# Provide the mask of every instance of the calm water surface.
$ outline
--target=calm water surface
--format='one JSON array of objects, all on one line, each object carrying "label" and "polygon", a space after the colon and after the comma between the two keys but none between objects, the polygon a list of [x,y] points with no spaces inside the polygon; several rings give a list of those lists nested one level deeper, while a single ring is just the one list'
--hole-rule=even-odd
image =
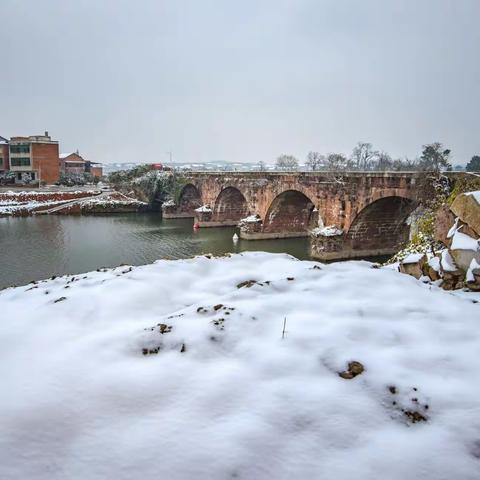
[{"label": "calm water surface", "polygon": [[194,231],[192,219],[162,220],[158,213],[102,216],[66,216],[58,215],[16,218],[0,218],[0,288],[12,285],[22,285],[34,280],[70,273],[75,274],[93,270],[103,266],[112,267],[123,263],[137,265],[150,263],[160,258],[174,259],[186,258],[205,253],[219,254],[252,250],[259,250],[276,253],[286,252],[300,259],[309,259],[309,238],[233,242],[232,237],[237,229],[233,227],[217,228],[205,228]]}]

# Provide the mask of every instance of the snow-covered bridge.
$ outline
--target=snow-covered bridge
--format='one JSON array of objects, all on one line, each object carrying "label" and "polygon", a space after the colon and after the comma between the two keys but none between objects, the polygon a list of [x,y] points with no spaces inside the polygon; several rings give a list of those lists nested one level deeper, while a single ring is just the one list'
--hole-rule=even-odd
[{"label": "snow-covered bridge", "polygon": [[236,225],[247,216],[251,220],[241,229],[241,237],[250,240],[307,236],[314,227],[332,225],[343,232],[341,245],[329,246],[330,252],[325,252],[324,258],[341,258],[392,253],[408,236],[409,228],[405,221],[418,204],[419,193],[425,193],[425,174],[417,172],[371,172],[367,173],[353,172],[343,173],[323,172],[299,173],[231,172],[213,173],[193,172],[188,174],[187,180],[175,205],[164,205],[163,210],[165,218],[195,217],[200,227]]}]

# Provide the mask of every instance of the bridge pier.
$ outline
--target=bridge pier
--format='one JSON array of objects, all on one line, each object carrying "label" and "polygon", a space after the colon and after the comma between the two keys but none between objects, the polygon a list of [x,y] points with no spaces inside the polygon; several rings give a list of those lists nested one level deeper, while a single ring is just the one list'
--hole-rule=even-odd
[{"label": "bridge pier", "polygon": [[169,201],[162,204],[161,208],[162,212],[162,217],[166,219],[187,218],[195,218],[195,211],[192,209],[185,209],[180,206],[176,205],[173,201]]},{"label": "bridge pier", "polygon": [[240,221],[240,238],[247,240],[260,240],[273,239],[296,238],[309,236],[309,231],[289,231],[288,228],[278,231],[265,231],[264,225],[259,215],[252,215]]},{"label": "bridge pier", "polygon": [[194,223],[202,228],[220,227],[233,226],[238,226],[238,220],[226,219],[220,219],[219,215],[215,215],[213,211],[208,206],[204,206],[195,210]]},{"label": "bridge pier", "polygon": [[310,255],[314,258],[322,261],[341,260],[347,260],[351,259],[381,256],[393,255],[398,251],[398,247],[387,247],[365,248],[354,249],[347,242],[343,234],[336,236],[311,236],[310,251]]}]

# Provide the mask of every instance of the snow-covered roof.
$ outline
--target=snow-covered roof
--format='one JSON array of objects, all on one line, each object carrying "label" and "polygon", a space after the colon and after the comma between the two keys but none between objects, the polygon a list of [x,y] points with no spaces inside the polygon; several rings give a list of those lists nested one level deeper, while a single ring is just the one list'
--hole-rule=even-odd
[{"label": "snow-covered roof", "polygon": [[7,139],[1,136],[0,137],[0,144],[7,144],[9,143]]}]

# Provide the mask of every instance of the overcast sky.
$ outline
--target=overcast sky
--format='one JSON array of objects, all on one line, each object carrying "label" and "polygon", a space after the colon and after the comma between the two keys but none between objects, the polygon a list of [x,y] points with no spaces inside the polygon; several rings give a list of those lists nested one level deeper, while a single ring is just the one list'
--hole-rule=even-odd
[{"label": "overcast sky", "polygon": [[474,154],[480,154],[480,0],[167,0],[0,0],[0,136],[38,134],[46,130],[61,143],[61,151],[80,150],[88,159],[104,162],[165,162],[171,150],[176,161],[274,161],[279,154],[290,153],[303,160],[309,151],[349,153],[358,140],[368,141],[396,156],[417,156],[423,144],[439,140],[452,149],[455,163],[465,163]]}]

